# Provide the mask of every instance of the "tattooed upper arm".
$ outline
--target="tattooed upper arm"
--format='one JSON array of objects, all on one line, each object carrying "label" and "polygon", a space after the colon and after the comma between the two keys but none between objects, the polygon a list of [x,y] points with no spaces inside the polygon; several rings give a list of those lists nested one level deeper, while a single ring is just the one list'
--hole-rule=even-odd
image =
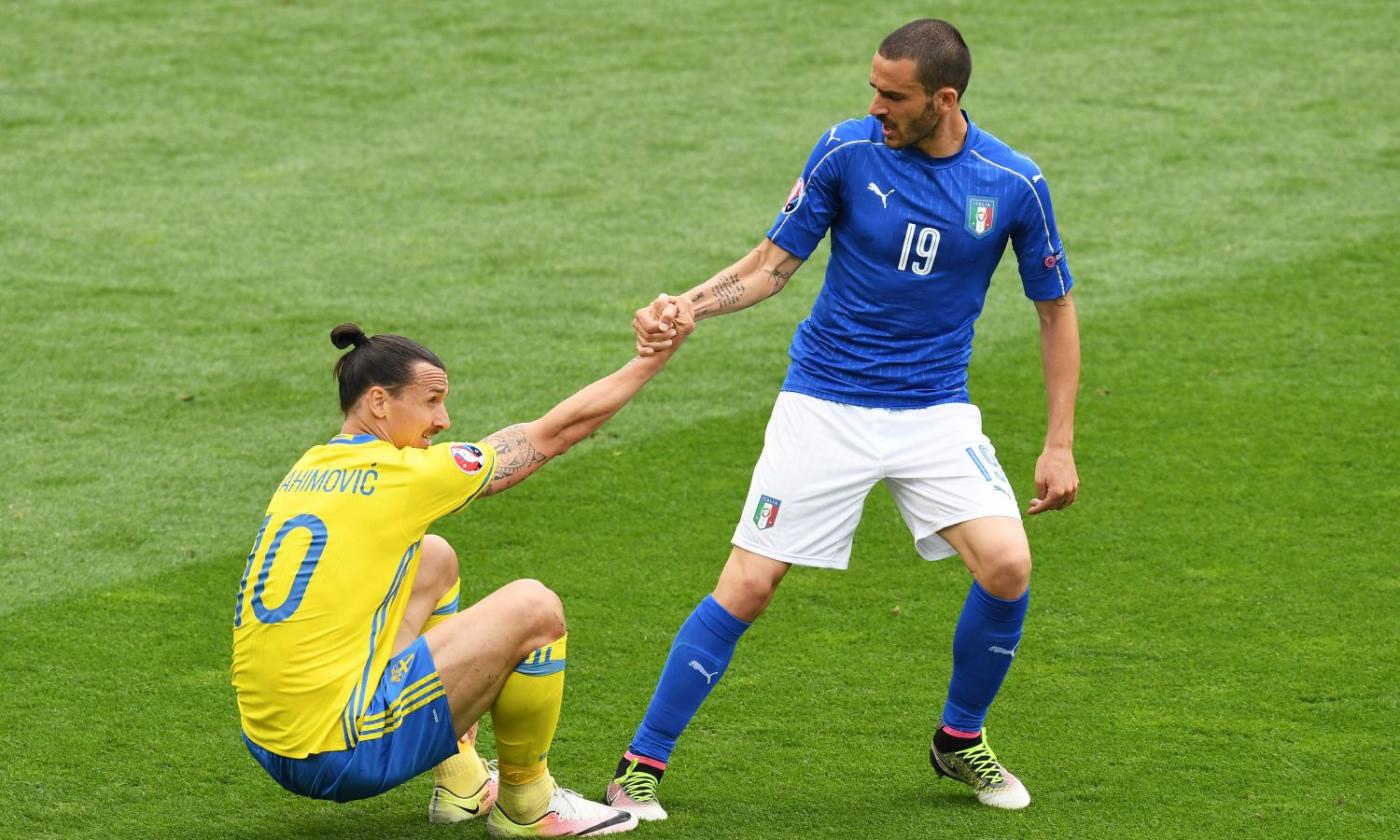
[{"label": "tattooed upper arm", "polygon": [[539,451],[530,440],[526,432],[525,424],[515,424],[486,437],[484,441],[496,451],[495,471],[489,486],[482,494],[487,495],[503,491],[517,484],[548,460],[549,456]]}]

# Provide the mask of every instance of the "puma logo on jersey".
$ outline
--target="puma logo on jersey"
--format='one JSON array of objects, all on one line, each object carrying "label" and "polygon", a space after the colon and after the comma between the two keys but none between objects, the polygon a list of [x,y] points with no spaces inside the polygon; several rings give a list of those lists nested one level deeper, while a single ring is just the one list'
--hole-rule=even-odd
[{"label": "puma logo on jersey", "polygon": [[719,675],[718,671],[713,673],[707,672],[703,666],[696,660],[689,660],[688,666],[704,675],[707,681],[707,685],[711,684],[713,677]]},{"label": "puma logo on jersey", "polygon": [[882,203],[882,207],[887,208],[887,198],[895,192],[893,188],[887,192],[882,192],[874,182],[871,182],[867,185],[869,190],[879,196]]},{"label": "puma logo on jersey", "polygon": [[1032,183],[1034,183],[1043,180],[1043,175],[1037,172],[1032,178]]}]

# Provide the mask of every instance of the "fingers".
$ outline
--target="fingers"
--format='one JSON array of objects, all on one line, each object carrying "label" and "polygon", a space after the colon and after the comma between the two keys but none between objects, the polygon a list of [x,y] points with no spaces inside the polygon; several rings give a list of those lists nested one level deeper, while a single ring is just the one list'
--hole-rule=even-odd
[{"label": "fingers", "polygon": [[672,301],[672,297],[663,293],[650,303],[647,307],[637,310],[634,316],[633,327],[637,342],[637,351],[640,356],[650,356],[670,348],[676,333],[674,322],[677,313]]},{"label": "fingers", "polygon": [[1037,488],[1041,491],[1039,497],[1032,499],[1027,511],[1027,515],[1036,515],[1047,511],[1060,510],[1066,509],[1073,504],[1077,497],[1077,488],[1053,487],[1046,489]]}]

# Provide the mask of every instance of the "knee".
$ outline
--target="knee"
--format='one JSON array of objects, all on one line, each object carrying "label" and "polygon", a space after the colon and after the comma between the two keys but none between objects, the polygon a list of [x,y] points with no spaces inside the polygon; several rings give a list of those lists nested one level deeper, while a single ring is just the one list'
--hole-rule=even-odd
[{"label": "knee", "polygon": [[763,613],[771,602],[787,565],[765,558],[758,558],[758,562],[751,562],[746,558],[732,556],[722,573],[713,596],[723,607],[737,618],[744,621],[753,621]]},{"label": "knee", "polygon": [[441,537],[431,534],[424,537],[421,552],[418,574],[419,585],[428,585],[438,592],[445,593],[459,581],[460,570],[457,555],[449,543]]},{"label": "knee", "polygon": [[1007,600],[1014,600],[1020,598],[1028,588],[1032,569],[1031,557],[1028,549],[1017,548],[1000,551],[981,558],[979,582],[984,590],[995,597]]},{"label": "knee", "polygon": [[538,580],[523,579],[515,581],[507,586],[516,612],[520,617],[527,641],[526,649],[531,650],[553,642],[565,634],[566,630],[563,605],[559,596]]}]

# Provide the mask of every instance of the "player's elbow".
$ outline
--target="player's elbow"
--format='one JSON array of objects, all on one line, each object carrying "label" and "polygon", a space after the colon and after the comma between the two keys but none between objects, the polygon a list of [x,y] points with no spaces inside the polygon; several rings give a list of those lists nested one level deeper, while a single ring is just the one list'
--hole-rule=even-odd
[{"label": "player's elbow", "polygon": [[564,428],[550,443],[555,455],[561,455],[588,437],[597,427],[576,425]]}]

